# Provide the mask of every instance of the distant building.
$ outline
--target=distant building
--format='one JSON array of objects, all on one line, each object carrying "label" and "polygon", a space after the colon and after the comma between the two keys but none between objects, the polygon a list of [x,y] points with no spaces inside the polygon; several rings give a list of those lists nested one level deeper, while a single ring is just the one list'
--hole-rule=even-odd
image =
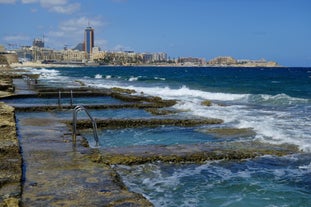
[{"label": "distant building", "polygon": [[153,60],[153,54],[151,53],[144,53],[142,54],[143,58],[143,62],[146,63],[151,63]]},{"label": "distant building", "polygon": [[92,52],[92,50],[94,46],[94,29],[91,27],[87,27],[86,29],[85,27],[84,34],[84,50],[86,53],[88,58],[90,58],[90,56]]},{"label": "distant building", "polygon": [[153,62],[166,62],[168,60],[167,55],[166,53],[154,53],[153,56]]},{"label": "distant building", "polygon": [[44,41],[42,39],[38,38],[36,39],[34,39],[33,44],[34,47],[44,48]]},{"label": "distant building", "polygon": [[68,49],[66,50],[60,51],[60,52],[62,56],[62,61],[67,62],[82,62],[85,58],[85,52],[83,51]]},{"label": "distant building", "polygon": [[5,49],[3,45],[0,45],[0,53],[4,53],[5,51]]},{"label": "distant building", "polygon": [[232,57],[226,56],[222,57],[217,57],[209,61],[208,64],[213,65],[230,65],[237,64],[237,60]]},{"label": "distant building", "polygon": [[188,57],[181,57],[179,58],[178,58],[177,62],[183,65],[202,65],[206,64],[206,60],[204,58]]},{"label": "distant building", "polygon": [[31,61],[34,59],[33,56],[33,52],[31,48],[31,46],[22,46],[22,47],[16,50],[15,50],[18,56],[20,62]]}]

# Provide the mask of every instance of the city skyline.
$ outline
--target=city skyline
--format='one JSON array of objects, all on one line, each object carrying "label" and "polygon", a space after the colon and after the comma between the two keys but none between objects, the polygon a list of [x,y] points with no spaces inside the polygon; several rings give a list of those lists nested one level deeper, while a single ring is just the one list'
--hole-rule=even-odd
[{"label": "city skyline", "polygon": [[257,1],[235,0],[197,0],[193,1],[183,0],[157,1],[147,0],[95,0],[91,1],[81,0],[77,1],[63,0],[52,1],[48,0],[0,0],[0,22],[3,28],[0,32],[0,44],[8,48],[8,44],[30,45],[34,39],[44,35],[46,48],[61,49],[66,45],[71,48],[82,42],[84,37],[84,29],[89,25],[96,30],[95,46],[99,46],[104,50],[130,50],[142,52],[165,52],[172,57],[197,57],[209,59],[218,56],[231,56],[238,59],[261,59],[272,60],[286,66],[311,66],[311,42],[309,38],[311,34],[311,14],[309,10],[311,2],[304,0],[295,1],[291,0],[269,0]]}]

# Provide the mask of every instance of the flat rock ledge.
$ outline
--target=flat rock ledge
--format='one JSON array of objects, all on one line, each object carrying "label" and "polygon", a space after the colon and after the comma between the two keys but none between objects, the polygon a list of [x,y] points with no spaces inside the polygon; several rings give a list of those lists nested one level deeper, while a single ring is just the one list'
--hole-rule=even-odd
[{"label": "flat rock ledge", "polygon": [[249,142],[220,142],[210,143],[164,146],[160,145],[142,146],[133,146],[113,148],[90,149],[88,152],[90,157],[94,162],[103,163],[111,165],[116,164],[126,164],[124,165],[140,164],[159,161],[166,162],[183,163],[190,162],[201,163],[212,160],[236,160],[247,159],[265,155],[282,156],[300,152],[297,146],[288,144],[276,145],[254,141]]},{"label": "flat rock ledge", "polygon": [[13,94],[15,90],[12,79],[21,77],[21,75],[15,73],[11,70],[7,68],[3,69],[0,69],[0,98],[8,97],[9,96],[13,95]]},{"label": "flat rock ledge", "polygon": [[15,119],[14,112],[14,108],[7,105],[0,101],[0,164],[0,207],[9,206],[19,206],[21,195],[22,165],[22,157],[20,153],[20,148],[19,143],[17,137]]},{"label": "flat rock ledge", "polygon": [[[156,118],[148,119],[143,119],[138,119],[96,119],[97,127],[100,128],[129,128],[148,127],[159,126],[163,125],[180,126],[185,126],[185,127],[201,125],[205,125],[222,124],[223,120],[211,118],[207,119],[165,119],[167,118],[159,119],[154,119]],[[92,128],[92,123],[88,120],[79,120],[77,123],[77,128],[80,129],[85,129]],[[66,121],[67,125],[72,125],[72,121]]]}]

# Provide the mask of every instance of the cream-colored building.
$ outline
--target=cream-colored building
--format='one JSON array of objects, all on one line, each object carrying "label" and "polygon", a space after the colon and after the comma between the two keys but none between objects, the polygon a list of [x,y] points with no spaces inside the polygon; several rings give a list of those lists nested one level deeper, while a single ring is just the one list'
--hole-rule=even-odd
[{"label": "cream-colored building", "polygon": [[5,49],[3,45],[0,45],[0,53],[5,52]]},{"label": "cream-colored building", "polygon": [[67,50],[63,50],[60,52],[62,55],[62,61],[69,62],[69,61],[80,62],[84,61],[86,58],[86,53],[84,51],[74,50],[69,49]]}]

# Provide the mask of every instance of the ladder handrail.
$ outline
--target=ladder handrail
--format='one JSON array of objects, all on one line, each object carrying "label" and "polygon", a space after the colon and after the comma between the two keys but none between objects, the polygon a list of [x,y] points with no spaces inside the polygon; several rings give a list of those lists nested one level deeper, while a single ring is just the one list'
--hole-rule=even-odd
[{"label": "ladder handrail", "polygon": [[61,98],[62,98],[61,94],[61,90],[59,90],[58,93],[58,106],[60,110],[61,108]]},{"label": "ladder handrail", "polygon": [[[62,107],[61,101],[62,99],[62,93],[60,89],[58,92],[58,106],[60,110]],[[72,108],[73,104],[73,92],[74,91],[70,90],[70,105]]]},{"label": "ladder handrail", "polygon": [[99,146],[99,142],[97,130],[97,126],[96,122],[86,108],[82,106],[77,106],[74,108],[73,115],[73,132],[72,137],[73,135],[73,141],[76,142],[77,125],[77,116],[78,112],[83,111],[87,114],[91,121],[92,122],[93,130],[94,139],[96,143],[96,146]]}]

